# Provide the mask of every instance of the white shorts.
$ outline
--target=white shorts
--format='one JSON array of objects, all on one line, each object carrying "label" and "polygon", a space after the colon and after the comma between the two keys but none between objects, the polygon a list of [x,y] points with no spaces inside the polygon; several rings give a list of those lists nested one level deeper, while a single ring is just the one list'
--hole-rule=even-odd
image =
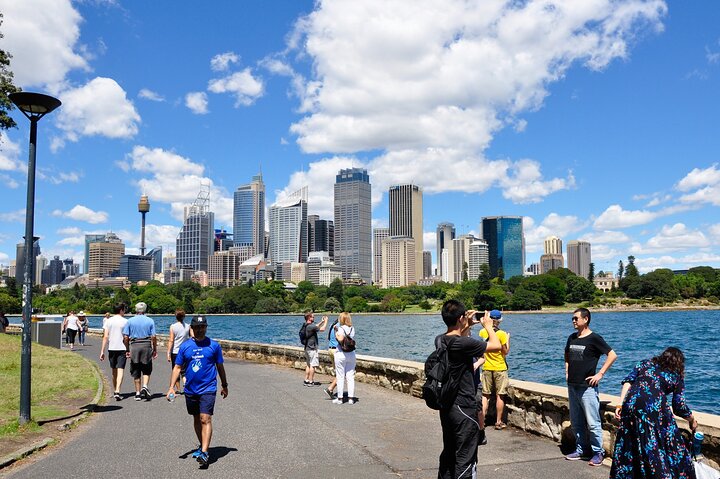
[{"label": "white shorts", "polygon": [[306,362],[309,367],[315,367],[319,366],[319,354],[318,350],[305,350],[305,352]]}]

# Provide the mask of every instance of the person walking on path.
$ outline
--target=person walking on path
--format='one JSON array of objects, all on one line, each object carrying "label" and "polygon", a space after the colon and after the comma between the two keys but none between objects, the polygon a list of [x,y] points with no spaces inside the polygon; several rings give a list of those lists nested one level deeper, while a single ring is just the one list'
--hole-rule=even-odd
[{"label": "person walking on path", "polygon": [[122,398],[120,392],[126,364],[126,354],[127,350],[124,341],[123,331],[128,321],[124,316],[127,306],[123,303],[119,303],[112,308],[115,314],[107,319],[104,323],[103,330],[103,336],[100,354],[100,360],[104,362],[106,347],[108,352],[108,358],[112,373],[112,381],[114,393],[114,399],[119,402]]},{"label": "person walking on path", "polygon": [[221,385],[220,395],[225,399],[228,394],[228,386],[222,350],[218,343],[206,336],[207,328],[207,318],[203,316],[194,316],[190,324],[194,336],[182,344],[176,357],[168,391],[166,396],[169,401],[173,401],[175,384],[179,380],[182,368],[186,369],[185,397],[187,413],[192,415],[195,433],[200,444],[192,455],[202,466],[207,466],[210,460],[209,453],[209,448],[213,432],[212,419],[217,390],[217,376],[220,375]]},{"label": "person walking on path", "polygon": [[437,349],[442,344],[446,345],[451,378],[450,383],[457,384],[457,393],[451,406],[439,409],[443,440],[443,449],[439,459],[438,479],[463,479],[476,478],[477,454],[480,437],[480,427],[477,421],[477,409],[476,388],[473,380],[474,358],[482,357],[486,352],[500,351],[501,345],[492,327],[492,322],[486,310],[482,323],[488,333],[489,338],[487,342],[467,336],[466,331],[474,325],[479,323],[474,310],[466,310],[462,302],[455,300],[448,300],[443,305],[441,312],[442,318],[447,327],[446,333],[437,336],[434,343]]},{"label": "person walking on path", "polygon": [[128,320],[123,330],[124,342],[127,352],[125,356],[131,360],[130,371],[135,383],[135,400],[140,402],[141,398],[150,401],[151,397],[149,387],[149,382],[153,367],[152,361],[157,357],[157,341],[154,321],[144,314],[147,309],[146,303],[140,302],[135,305],[136,315]]},{"label": "person walking on path", "polygon": [[304,383],[305,386],[320,386],[321,383],[314,380],[315,368],[319,366],[318,337],[318,332],[325,331],[328,321],[328,317],[324,315],[320,325],[314,324],[314,312],[309,312],[304,315],[306,324],[305,327],[305,336],[306,340],[304,349],[306,360],[306,367]]},{"label": "person walking on path", "polygon": [[[336,319],[330,327],[328,333],[328,352],[331,358],[333,366],[334,370],[336,366],[335,359],[335,352],[337,351],[338,345],[336,334],[338,328],[337,326],[340,319]],[[330,399],[335,399],[337,396],[335,389],[337,385],[337,377],[334,377],[332,381],[328,387],[323,390],[328,395]]]},{"label": "person walking on path", "polygon": [[[617,358],[616,354],[600,335],[590,330],[591,314],[587,308],[578,308],[573,313],[572,324],[577,331],[569,336],[565,348],[565,367],[571,422],[576,437],[576,451],[564,457],[568,460],[578,460],[592,454],[588,465],[595,466],[601,465],[604,457],[598,386],[601,380]],[[597,364],[601,355],[608,355],[600,371],[596,373]]]},{"label": "person walking on path", "polygon": [[0,333],[4,334],[5,333],[6,333],[7,328],[9,325],[9,321],[5,315],[4,312],[0,312]]},{"label": "person walking on path", "polygon": [[[697,422],[685,401],[684,380],[684,355],[678,348],[670,347],[658,356],[638,363],[623,381],[620,397],[621,405],[616,407],[616,417],[620,423],[616,435],[610,479],[657,478],[696,478],[695,472],[690,453],[672,413],[688,420],[691,429],[694,433],[697,427]],[[672,393],[672,410],[665,396]]]},{"label": "person walking on path", "polygon": [[[505,398],[509,384],[508,369],[506,358],[510,349],[510,334],[498,328],[503,319],[501,311],[497,310],[492,310],[489,314],[493,322],[493,328],[501,343],[501,350],[496,352],[487,352],[485,355],[485,362],[483,366],[482,381],[482,400],[483,418],[487,415],[488,408],[491,396],[495,393],[496,399],[496,415],[495,430],[505,429],[506,425],[503,420],[504,416]],[[488,332],[483,328],[479,333],[480,337],[484,340],[488,340]]]},{"label": "person walking on path", "polygon": [[[185,311],[181,309],[177,309],[175,314],[176,318],[176,323],[170,325],[167,354],[167,359],[171,364],[171,368],[174,368],[175,361],[180,347],[190,336],[190,326],[184,323],[186,315]],[[181,371],[181,377],[175,385],[176,393],[182,394],[185,377],[185,371],[184,367]]]},{"label": "person walking on path", "polygon": [[334,404],[342,404],[343,400],[345,383],[347,382],[348,404],[353,405],[355,402],[355,380],[356,354],[353,346],[352,351],[344,347],[344,341],[346,337],[355,339],[355,332],[350,314],[346,312],[342,312],[339,316],[339,326],[335,334],[338,346],[334,356],[336,376],[337,396],[333,401]]},{"label": "person walking on path", "polygon": [[78,313],[78,341],[80,346],[84,346],[85,342],[86,334],[89,328],[89,322],[83,310]]},{"label": "person walking on path", "polygon": [[66,343],[69,344],[70,351],[74,350],[75,339],[79,329],[78,318],[74,313],[74,311],[70,311],[64,321],[62,328],[66,335]]}]

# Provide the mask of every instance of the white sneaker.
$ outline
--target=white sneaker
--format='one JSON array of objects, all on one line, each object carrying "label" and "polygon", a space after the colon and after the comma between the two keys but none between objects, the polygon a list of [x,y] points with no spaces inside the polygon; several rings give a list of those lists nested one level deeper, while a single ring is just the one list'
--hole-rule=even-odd
[{"label": "white sneaker", "polygon": [[352,398],[348,400],[348,404],[353,405],[355,403],[354,398],[353,400]]},{"label": "white sneaker", "polygon": [[343,404],[343,403],[342,399],[337,398],[332,401],[333,404]]}]

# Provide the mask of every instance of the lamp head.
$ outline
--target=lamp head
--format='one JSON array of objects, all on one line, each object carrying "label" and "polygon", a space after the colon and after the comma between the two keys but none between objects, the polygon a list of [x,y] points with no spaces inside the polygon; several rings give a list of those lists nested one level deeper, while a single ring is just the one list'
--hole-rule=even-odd
[{"label": "lamp head", "polygon": [[61,105],[61,101],[51,96],[37,93],[27,92],[18,92],[7,95],[10,99],[27,118],[32,119],[38,119],[46,114],[51,112]]}]

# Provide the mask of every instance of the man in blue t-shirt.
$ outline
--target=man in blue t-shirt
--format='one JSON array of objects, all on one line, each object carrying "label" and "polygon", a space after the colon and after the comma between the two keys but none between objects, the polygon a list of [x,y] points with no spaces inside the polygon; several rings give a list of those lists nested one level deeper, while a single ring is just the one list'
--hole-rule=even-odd
[{"label": "man in blue t-shirt", "polygon": [[147,308],[146,303],[140,302],[135,305],[136,315],[129,319],[122,330],[123,340],[126,350],[126,358],[130,359],[130,371],[135,383],[135,401],[143,399],[149,401],[151,397],[149,382],[153,367],[152,361],[157,357],[157,340],[154,320],[145,315]]},{"label": "man in blue t-shirt", "polygon": [[191,455],[203,466],[207,466],[209,462],[208,451],[212,434],[212,418],[217,390],[217,375],[219,374],[221,381],[220,395],[224,398],[228,395],[228,386],[223,360],[222,350],[218,342],[206,337],[207,325],[207,318],[203,316],[194,316],[190,324],[194,336],[183,342],[178,352],[175,362],[167,395],[168,400],[172,400],[174,396],[174,386],[180,377],[181,371],[184,367],[186,380],[184,392],[188,414],[192,415],[194,419],[194,428],[200,445]]}]

